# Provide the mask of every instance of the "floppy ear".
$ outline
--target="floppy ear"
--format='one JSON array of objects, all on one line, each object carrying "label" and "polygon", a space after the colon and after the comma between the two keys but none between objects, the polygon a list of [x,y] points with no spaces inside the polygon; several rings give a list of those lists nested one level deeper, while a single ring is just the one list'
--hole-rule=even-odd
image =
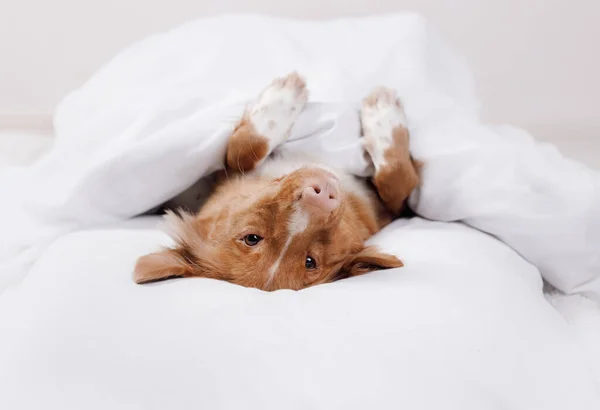
[{"label": "floppy ear", "polygon": [[221,261],[213,254],[213,248],[206,243],[206,239],[215,228],[213,221],[207,218],[201,220],[192,214],[180,210],[178,213],[167,211],[164,217],[165,228],[176,244],[174,248],[168,248],[140,257],[135,266],[134,281],[139,284],[177,277],[189,277],[193,276],[222,278],[217,274],[222,270],[219,264]]},{"label": "floppy ear", "polygon": [[134,279],[136,283],[140,284],[162,280],[177,277],[184,277],[193,276],[193,268],[186,259],[182,256],[178,250],[174,249],[166,249],[159,252],[149,254],[141,257],[137,260],[134,272]]},{"label": "floppy ear", "polygon": [[365,247],[362,251],[350,257],[350,258],[344,265],[342,269],[342,277],[349,277],[361,275],[372,271],[393,268],[402,267],[404,266],[401,260],[394,256],[382,253],[374,247]]}]

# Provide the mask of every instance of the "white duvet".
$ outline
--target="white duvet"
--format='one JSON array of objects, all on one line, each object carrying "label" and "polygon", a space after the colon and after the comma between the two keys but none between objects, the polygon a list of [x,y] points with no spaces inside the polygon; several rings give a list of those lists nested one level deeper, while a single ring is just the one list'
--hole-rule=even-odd
[{"label": "white duvet", "polygon": [[[14,409],[149,408],[453,408],[600,409],[600,397],[589,346],[580,346],[563,319],[542,296],[540,275],[564,292],[600,296],[600,175],[561,156],[553,147],[540,145],[520,129],[481,125],[468,69],[418,15],[401,15],[320,22],[306,22],[254,16],[226,16],[199,20],[132,45],[59,105],[55,120],[57,139],[54,149],[34,166],[0,175],[0,211],[0,283],[4,289],[0,306],[0,407]],[[430,222],[423,219],[397,222],[372,240],[405,260],[407,267],[296,292],[265,293],[211,280],[182,280],[141,287],[130,281],[135,257],[154,249],[166,238],[153,228],[154,219],[123,222],[177,195],[203,175],[221,167],[227,137],[246,103],[274,77],[296,69],[306,77],[312,98],[284,149],[319,151],[333,164],[360,175],[369,173],[361,154],[357,102],[377,83],[397,88],[407,111],[413,155],[425,162],[422,187],[410,197],[413,209],[424,218],[455,223]],[[89,231],[111,223],[121,228]]]}]

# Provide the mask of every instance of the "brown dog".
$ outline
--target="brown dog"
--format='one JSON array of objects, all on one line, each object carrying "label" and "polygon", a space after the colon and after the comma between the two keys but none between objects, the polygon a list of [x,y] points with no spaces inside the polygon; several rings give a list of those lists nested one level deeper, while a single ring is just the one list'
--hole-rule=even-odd
[{"label": "brown dog", "polygon": [[404,266],[400,260],[365,245],[365,241],[401,213],[407,198],[419,182],[418,172],[409,152],[409,136],[403,109],[394,91],[384,88],[375,89],[363,102],[361,113],[365,151],[372,161],[375,171],[372,183],[335,170],[310,160],[269,155],[288,138],[290,129],[306,103],[308,95],[304,80],[293,72],[286,77],[277,79],[261,93],[255,104],[246,111],[230,138],[226,158],[229,175],[236,174],[221,184],[202,207],[197,215],[167,213],[167,218],[176,247],[140,257],[135,268],[135,282],[142,283],[174,277],[201,277],[219,279],[241,285],[270,291],[278,289],[299,289],[376,270]]}]

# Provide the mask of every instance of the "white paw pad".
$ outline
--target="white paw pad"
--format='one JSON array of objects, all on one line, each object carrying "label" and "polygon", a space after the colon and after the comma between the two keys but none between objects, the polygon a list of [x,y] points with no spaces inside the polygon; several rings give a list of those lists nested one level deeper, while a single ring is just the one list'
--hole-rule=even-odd
[{"label": "white paw pad", "polygon": [[361,111],[361,120],[364,138],[363,142],[363,146],[370,156],[376,169],[385,165],[385,151],[395,143],[393,137],[395,128],[406,128],[406,118],[403,107],[398,98],[395,91],[384,87],[379,87],[363,100]]},{"label": "white paw pad", "polygon": [[248,117],[258,134],[268,139],[270,151],[278,145],[286,141],[289,135],[289,131],[304,107],[308,98],[308,91],[306,88],[305,82],[298,74],[294,72],[285,77],[276,79],[261,93],[256,102],[248,111]]}]

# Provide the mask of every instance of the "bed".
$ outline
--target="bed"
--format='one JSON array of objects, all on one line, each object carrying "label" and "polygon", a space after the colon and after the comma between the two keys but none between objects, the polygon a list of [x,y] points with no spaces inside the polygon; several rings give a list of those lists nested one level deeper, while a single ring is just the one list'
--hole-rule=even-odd
[{"label": "bed", "polygon": [[[315,22],[253,16],[223,16],[198,20],[130,46],[102,68],[88,83],[64,98],[55,115],[56,137],[53,150],[29,167],[8,169],[0,175],[0,195],[15,199],[2,205],[0,223],[8,229],[2,234],[0,316],[0,407],[13,409],[312,408],[587,409],[600,408],[600,334],[596,299],[600,293],[600,177],[596,171],[566,158],[552,146],[538,143],[521,129],[481,124],[469,68],[419,14],[402,13],[386,16]],[[401,90],[411,130],[412,153],[427,164],[420,189],[409,200],[418,217],[397,221],[371,239],[372,243],[401,258],[406,266],[299,291],[262,292],[208,279],[187,279],[140,286],[133,284],[132,271],[136,258],[172,241],[160,229],[160,217],[140,215],[186,190],[202,177],[219,168],[227,136],[248,99],[273,76],[294,68],[307,75],[312,101],[284,149],[324,151],[334,164],[358,175],[368,172],[360,156],[360,125],[355,115],[356,102],[376,80]],[[228,28],[237,27],[255,47],[233,56],[230,51],[239,36]],[[242,71],[234,63],[245,54],[260,57]],[[356,63],[355,48],[362,49],[366,65]],[[544,281],[563,292],[549,291]]]}]

